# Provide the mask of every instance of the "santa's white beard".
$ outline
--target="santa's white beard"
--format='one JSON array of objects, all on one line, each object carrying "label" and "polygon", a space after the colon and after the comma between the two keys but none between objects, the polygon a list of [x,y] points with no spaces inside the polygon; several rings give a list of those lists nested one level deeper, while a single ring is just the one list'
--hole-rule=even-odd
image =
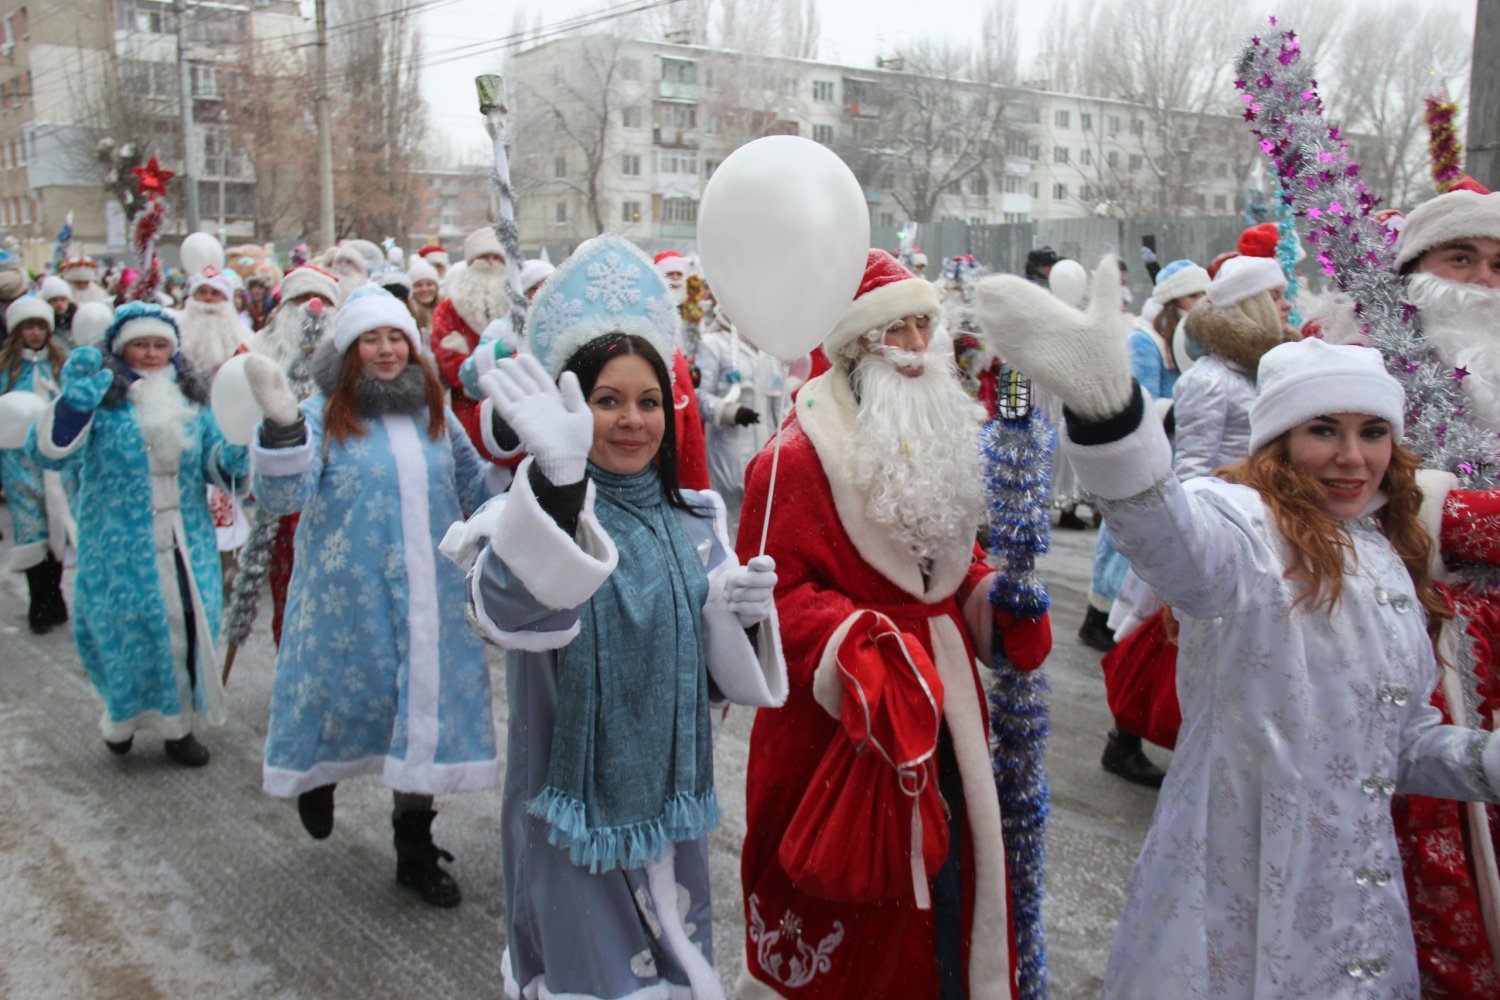
[{"label": "santa's white beard", "polygon": [[191,446],[192,438],[188,431],[189,422],[195,418],[195,409],[182,394],[177,384],[175,368],[170,366],[145,374],[128,388],[128,397],[134,406],[136,419],[148,447],[159,455],[171,455],[183,453]]},{"label": "santa's white beard", "polygon": [[[867,515],[875,522],[890,526],[898,540],[908,545],[919,559],[932,559],[972,545],[983,514],[983,489],[978,460],[982,409],[962,390],[949,359],[929,354],[915,354],[889,349],[860,358],[850,379],[860,400],[845,456],[845,475],[865,498]],[[898,366],[922,367],[922,374],[911,378],[897,370]]]},{"label": "santa's white beard", "polygon": [[1406,298],[1419,310],[1424,336],[1446,366],[1466,369],[1469,374],[1460,383],[1471,413],[1492,430],[1500,431],[1500,290],[1446,280],[1431,274],[1420,273],[1410,278]]},{"label": "santa's white beard", "polygon": [[246,331],[231,302],[207,303],[190,298],[184,307],[181,325],[181,349],[209,378],[246,343]]},{"label": "santa's white beard", "polygon": [[672,300],[675,305],[681,306],[686,301],[687,290],[685,281],[671,282],[671,281],[666,282]]},{"label": "santa's white beard", "polygon": [[284,369],[293,362],[312,353],[317,343],[303,343],[306,317],[305,309],[288,303],[278,307],[273,314],[269,323],[256,335],[255,350],[272,358]]},{"label": "santa's white beard", "polygon": [[511,306],[506,266],[489,260],[476,260],[450,281],[449,297],[459,315],[476,334],[481,333],[490,322],[509,313]]}]

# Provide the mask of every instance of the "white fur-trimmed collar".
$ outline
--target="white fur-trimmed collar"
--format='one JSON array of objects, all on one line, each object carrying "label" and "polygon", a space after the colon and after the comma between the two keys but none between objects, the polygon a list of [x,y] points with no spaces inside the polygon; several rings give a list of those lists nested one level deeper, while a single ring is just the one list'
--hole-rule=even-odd
[{"label": "white fur-trimmed collar", "polygon": [[860,556],[893,584],[924,603],[937,603],[956,593],[972,561],[972,549],[958,547],[936,560],[924,584],[920,561],[892,533],[890,528],[871,519],[865,511],[865,497],[845,478],[844,467],[846,441],[858,408],[846,375],[837,366],[803,385],[798,398],[798,419],[801,427],[815,448],[829,483],[835,506],[843,526]]}]

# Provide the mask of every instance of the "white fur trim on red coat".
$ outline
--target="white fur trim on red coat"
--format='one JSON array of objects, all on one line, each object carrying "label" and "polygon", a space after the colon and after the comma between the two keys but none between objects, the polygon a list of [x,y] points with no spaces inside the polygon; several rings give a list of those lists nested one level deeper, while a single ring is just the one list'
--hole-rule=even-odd
[{"label": "white fur trim on red coat", "polygon": [[1444,504],[1449,493],[1459,487],[1457,477],[1450,473],[1433,469],[1419,469],[1416,473],[1416,481],[1424,496],[1419,511],[1419,521],[1426,530],[1432,543],[1429,558],[1429,570],[1434,580],[1442,582],[1452,578],[1444,563],[1441,551],[1441,529]]},{"label": "white fur trim on red coat", "polygon": [[973,558],[972,547],[957,546],[937,559],[924,579],[922,565],[905,544],[894,538],[891,527],[874,522],[866,513],[865,497],[843,476],[846,441],[856,417],[857,406],[846,375],[837,366],[804,384],[797,401],[799,425],[813,446],[827,478],[839,520],[860,556],[894,585],[924,603],[939,603],[954,594],[965,578]]},{"label": "white fur trim on red coat", "polygon": [[871,290],[853,301],[823,343],[824,352],[831,361],[837,357],[841,349],[865,333],[887,325],[908,315],[925,315],[938,319],[942,314],[942,308],[936,286],[922,278],[912,277],[887,284]]},{"label": "white fur trim on red coat", "polygon": [[995,606],[989,601],[989,595],[997,574],[992,572],[982,577],[963,602],[962,612],[976,654],[982,662],[988,660],[993,643],[995,627]]},{"label": "white fur trim on red coat", "polygon": [[[837,655],[854,622],[869,609],[857,609],[839,625],[825,644],[813,675],[812,691],[815,701],[835,719],[840,719],[843,688],[843,680],[837,665]],[[874,615],[878,622],[892,631],[900,631],[888,617],[878,612],[868,612]]]},{"label": "white fur trim on red coat", "polygon": [[594,484],[588,484],[576,536],[567,536],[540,504],[530,486],[529,470],[534,458],[528,457],[517,470],[515,481],[495,517],[489,547],[499,557],[530,594],[545,606],[559,610],[577,608],[587,601],[618,565],[618,551],[594,515]]}]

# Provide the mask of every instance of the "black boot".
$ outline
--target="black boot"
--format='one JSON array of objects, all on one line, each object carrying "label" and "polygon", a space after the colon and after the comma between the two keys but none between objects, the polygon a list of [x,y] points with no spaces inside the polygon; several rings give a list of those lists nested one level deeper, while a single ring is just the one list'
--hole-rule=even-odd
[{"label": "black boot", "polygon": [[1078,638],[1086,645],[1103,653],[1109,652],[1115,646],[1115,639],[1108,625],[1108,614],[1090,605],[1087,609],[1084,620],[1078,632]]},{"label": "black boot", "polygon": [[457,906],[461,900],[461,892],[455,880],[438,864],[439,860],[453,862],[453,855],[433,844],[430,829],[436,812],[428,808],[404,812],[393,816],[394,840],[398,860],[397,879],[400,884],[415,889],[425,901],[432,905],[445,908]]},{"label": "black boot", "polygon": [[1068,508],[1061,511],[1056,527],[1060,529],[1071,530],[1087,530],[1088,524],[1081,519],[1073,508]]},{"label": "black boot", "polygon": [[28,625],[32,632],[39,635],[47,633],[53,626],[52,613],[48,603],[50,575],[46,560],[25,570],[29,592]]},{"label": "black boot", "polygon": [[210,761],[210,753],[207,747],[197,740],[194,734],[190,733],[179,739],[165,741],[165,752],[171,759],[184,766],[195,768],[204,766]]},{"label": "black boot", "polygon": [[70,619],[62,589],[63,563],[49,552],[46,564],[49,576],[49,586],[46,597],[46,609],[52,625],[62,625]]},{"label": "black boot", "polygon": [[300,794],[297,800],[297,810],[302,823],[309,834],[315,839],[325,839],[331,834],[334,824],[334,792],[337,784],[330,784],[321,786]]},{"label": "black boot", "polygon": [[118,741],[112,741],[106,740],[106,745],[111,753],[118,756],[122,756],[126,754],[131,750],[133,743],[133,736],[127,736],[124,740]]},{"label": "black boot", "polygon": [[1103,768],[1129,782],[1149,787],[1160,788],[1166,773],[1152,763],[1143,752],[1141,738],[1123,734],[1113,728],[1109,734],[1108,739],[1101,761]]}]

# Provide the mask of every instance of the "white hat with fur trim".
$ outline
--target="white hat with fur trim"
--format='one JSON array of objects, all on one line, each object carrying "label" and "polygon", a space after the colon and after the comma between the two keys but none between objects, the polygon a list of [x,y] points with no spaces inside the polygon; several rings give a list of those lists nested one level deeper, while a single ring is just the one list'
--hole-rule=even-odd
[{"label": "white hat with fur trim", "polygon": [[1279,345],[1266,352],[1259,361],[1257,377],[1258,393],[1250,409],[1251,452],[1301,423],[1325,414],[1350,412],[1380,417],[1390,422],[1396,444],[1401,443],[1404,427],[1405,393],[1400,383],[1387,372],[1381,352],[1373,348],[1351,345],[1333,345],[1314,337]]},{"label": "white hat with fur trim", "polygon": [[497,254],[503,259],[507,258],[493,226],[484,226],[472,232],[465,238],[463,247],[465,263],[471,263],[479,257],[488,254]]},{"label": "white hat with fur trim", "polygon": [[532,303],[525,332],[529,348],[554,380],[559,377],[569,359],[588,342],[612,332],[641,336],[653,345],[666,367],[671,370],[679,324],[679,312],[666,285],[647,256],[631,242],[611,233],[586,240],[549,278]]},{"label": "white hat with fur trim", "polygon": [[424,258],[419,256],[413,256],[408,262],[407,274],[413,284],[420,281],[427,280],[440,283],[441,279],[435,267]]},{"label": "white hat with fur trim", "polygon": [[287,272],[280,284],[280,297],[282,301],[292,301],[304,295],[315,294],[322,297],[330,304],[337,303],[340,291],[337,277],[313,264],[305,264]]},{"label": "white hat with fur trim", "polygon": [[1397,242],[1396,268],[1403,271],[1428,251],[1446,243],[1467,238],[1484,238],[1500,240],[1500,193],[1480,194],[1471,190],[1454,190],[1438,196],[1422,204],[1407,214]]},{"label": "white hat with fur trim", "polygon": [[854,299],[825,340],[823,346],[826,355],[831,362],[849,345],[870,331],[880,329],[908,315],[927,315],[935,318],[941,316],[941,304],[936,287],[930,282],[916,276],[899,263],[890,253],[880,249],[870,249],[865,272]]},{"label": "white hat with fur trim", "polygon": [[523,294],[530,289],[544,281],[554,273],[556,269],[550,262],[539,259],[528,259],[522,265],[520,279]]},{"label": "white hat with fur trim", "polygon": [[74,300],[73,288],[63,279],[55,275],[47,275],[41,281],[38,292],[39,297],[48,301],[57,297],[65,297],[70,301]]},{"label": "white hat with fur trim", "polygon": [[7,330],[14,331],[18,329],[19,325],[30,320],[42,320],[50,332],[55,328],[55,312],[46,299],[33,295],[24,295],[16,299],[6,308],[4,316]]},{"label": "white hat with fur trim", "polygon": [[419,334],[412,314],[403,302],[379,285],[365,284],[356,289],[339,309],[334,318],[332,336],[335,347],[341,355],[363,334],[376,328],[389,326],[400,330],[406,335],[414,350],[420,349]]},{"label": "white hat with fur trim", "polygon": [[1265,292],[1286,287],[1287,281],[1279,263],[1275,258],[1251,257],[1241,255],[1225,261],[1207,288],[1207,297],[1212,304],[1221,308],[1236,304],[1260,292]]},{"label": "white hat with fur trim", "polygon": [[177,323],[172,314],[163,307],[150,303],[137,301],[125,304],[115,311],[113,320],[103,336],[109,352],[119,356],[125,345],[134,340],[146,337],[160,337],[170,341],[173,354],[177,352],[179,339]]},{"label": "white hat with fur trim", "polygon": [[205,267],[190,279],[188,293],[190,297],[203,287],[209,287],[217,290],[227,298],[232,298],[234,284],[229,276],[235,272],[221,271],[210,265]]}]

